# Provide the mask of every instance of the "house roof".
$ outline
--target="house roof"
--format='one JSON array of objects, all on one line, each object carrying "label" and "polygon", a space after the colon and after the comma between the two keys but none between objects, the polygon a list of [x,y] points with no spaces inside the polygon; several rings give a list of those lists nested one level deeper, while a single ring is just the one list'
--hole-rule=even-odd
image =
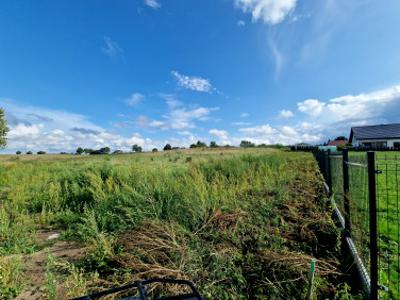
[{"label": "house roof", "polygon": [[349,142],[346,140],[332,140],[334,141],[329,141],[328,144],[328,146],[334,146],[345,145]]},{"label": "house roof", "polygon": [[400,123],[395,123],[391,124],[386,124],[366,126],[354,127],[351,128],[350,139],[349,138],[350,144],[352,141],[354,137],[358,140],[364,140],[389,139],[400,138]]}]

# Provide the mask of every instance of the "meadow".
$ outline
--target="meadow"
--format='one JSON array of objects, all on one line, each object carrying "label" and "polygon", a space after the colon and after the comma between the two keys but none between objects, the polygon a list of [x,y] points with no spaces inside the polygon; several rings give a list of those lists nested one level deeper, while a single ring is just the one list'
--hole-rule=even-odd
[{"label": "meadow", "polygon": [[[64,299],[78,296],[135,280],[157,277],[190,279],[207,299],[304,299],[307,292],[309,267],[312,257],[316,258],[317,269],[313,299],[350,299],[351,297],[340,263],[340,234],[330,217],[331,212],[323,190],[323,181],[314,158],[308,153],[297,153],[268,149],[205,149],[201,150],[179,150],[150,153],[86,156],[60,155],[0,155],[0,299]],[[164,290],[156,286],[153,291],[154,295],[177,292],[176,286]]]}]

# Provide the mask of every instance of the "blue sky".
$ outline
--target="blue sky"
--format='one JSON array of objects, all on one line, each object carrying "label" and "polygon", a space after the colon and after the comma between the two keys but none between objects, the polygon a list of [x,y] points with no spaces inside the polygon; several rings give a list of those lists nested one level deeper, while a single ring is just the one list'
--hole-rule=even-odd
[{"label": "blue sky", "polygon": [[377,1],[369,0],[207,0],[43,1],[15,0],[0,3],[0,107],[4,107],[10,127],[9,144],[3,152],[22,150],[73,151],[78,146],[96,148],[103,146],[126,150],[136,143],[148,149],[170,143],[175,146],[186,146],[198,140],[237,145],[242,138],[260,143],[291,144],[301,142],[318,143],[341,134],[348,135],[350,126],[375,123],[400,122],[400,2],[396,0]]}]

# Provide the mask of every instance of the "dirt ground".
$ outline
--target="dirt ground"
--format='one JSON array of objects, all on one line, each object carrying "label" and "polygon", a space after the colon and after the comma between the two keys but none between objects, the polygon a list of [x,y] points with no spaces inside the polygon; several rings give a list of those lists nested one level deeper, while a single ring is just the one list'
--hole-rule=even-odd
[{"label": "dirt ground", "polygon": [[60,260],[72,262],[80,259],[86,254],[86,248],[78,244],[59,240],[57,237],[58,233],[56,232],[49,231],[45,232],[39,232],[37,235],[38,242],[44,244],[49,244],[49,246],[42,249],[42,250],[35,253],[22,256],[25,274],[29,283],[25,290],[15,299],[20,300],[38,300],[44,298],[43,289],[45,279],[44,275],[48,255],[52,254],[57,261]]}]

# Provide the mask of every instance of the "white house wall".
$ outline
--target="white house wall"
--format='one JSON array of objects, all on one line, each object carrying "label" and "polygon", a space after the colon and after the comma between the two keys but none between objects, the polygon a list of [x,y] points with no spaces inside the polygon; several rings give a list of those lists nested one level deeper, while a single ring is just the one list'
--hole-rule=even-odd
[{"label": "white house wall", "polygon": [[369,140],[358,140],[354,138],[353,137],[352,145],[355,147],[361,146],[365,143],[373,143],[386,142],[388,148],[389,147],[394,147],[394,143],[400,143],[400,139],[391,139]]}]

